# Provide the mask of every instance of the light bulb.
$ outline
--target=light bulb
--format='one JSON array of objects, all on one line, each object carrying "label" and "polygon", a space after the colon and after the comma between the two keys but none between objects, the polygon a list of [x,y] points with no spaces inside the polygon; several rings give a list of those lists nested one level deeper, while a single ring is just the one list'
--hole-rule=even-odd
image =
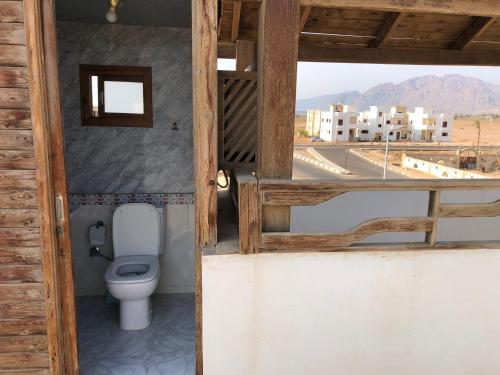
[{"label": "light bulb", "polygon": [[107,12],[106,15],[106,20],[111,23],[115,23],[117,20],[117,15],[116,10],[112,5]]}]

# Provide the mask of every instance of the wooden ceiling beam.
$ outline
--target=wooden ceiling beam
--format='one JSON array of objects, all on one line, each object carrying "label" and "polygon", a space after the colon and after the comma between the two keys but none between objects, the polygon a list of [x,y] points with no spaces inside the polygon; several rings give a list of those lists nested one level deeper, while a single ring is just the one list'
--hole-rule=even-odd
[{"label": "wooden ceiling beam", "polygon": [[470,25],[464,31],[457,40],[450,45],[450,49],[458,50],[462,50],[466,48],[473,42],[475,38],[479,37],[489,26],[495,22],[496,18],[494,17],[474,17]]},{"label": "wooden ceiling beam", "polygon": [[241,13],[241,5],[242,7],[241,1],[239,1],[234,3],[233,12],[232,24],[231,35],[231,40],[232,42],[236,42],[238,38],[240,21]]},{"label": "wooden ceiling beam", "polygon": [[395,48],[387,49],[361,48],[323,48],[304,46],[299,47],[299,61],[318,62],[362,63],[379,64],[425,65],[474,66],[500,66],[500,52],[492,51],[472,50],[408,49]]},{"label": "wooden ceiling beam", "polygon": [[404,16],[404,13],[392,12],[388,14],[388,15],[383,24],[383,25],[377,34],[375,39],[373,39],[368,48],[379,48],[383,46],[390,37],[391,35],[397,28]]},{"label": "wooden ceiling beam", "polygon": [[299,30],[302,32],[304,28],[304,27],[307,22],[310,12],[312,8],[311,6],[305,6],[307,7],[302,7],[301,11],[300,24]]},{"label": "wooden ceiling beam", "polygon": [[330,8],[342,8],[379,11],[394,12],[442,13],[447,14],[492,17],[500,16],[500,2],[497,0],[439,0],[434,1],[422,0],[359,0],[301,0],[301,6],[325,7]]}]

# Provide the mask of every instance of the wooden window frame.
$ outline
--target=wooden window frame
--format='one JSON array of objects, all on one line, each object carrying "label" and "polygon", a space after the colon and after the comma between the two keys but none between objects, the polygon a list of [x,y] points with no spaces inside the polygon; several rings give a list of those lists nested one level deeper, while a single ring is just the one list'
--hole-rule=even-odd
[{"label": "wooden window frame", "polygon": [[[80,90],[81,116],[82,126],[126,127],[153,128],[152,87],[152,71],[151,67],[126,66],[104,65],[89,65],[81,64],[79,69],[80,79]],[[103,86],[105,81],[141,82],[143,86],[144,114],[116,113],[104,113],[104,98],[99,101],[99,115],[95,117],[92,113],[92,93],[91,76],[99,76],[99,92],[104,92]]]}]

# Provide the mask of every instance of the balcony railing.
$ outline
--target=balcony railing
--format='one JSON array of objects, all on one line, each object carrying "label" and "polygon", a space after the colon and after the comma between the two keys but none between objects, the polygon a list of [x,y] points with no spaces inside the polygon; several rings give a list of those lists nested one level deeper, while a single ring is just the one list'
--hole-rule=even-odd
[{"label": "balcony railing", "polygon": [[[494,202],[473,204],[467,203],[459,204],[441,203],[441,193],[448,191],[499,190],[500,181],[450,180],[393,180],[389,181],[377,180],[362,180],[338,181],[256,179],[250,172],[236,171],[233,176],[237,191],[240,251],[243,254],[263,252],[317,251],[392,250],[421,249],[500,248],[500,241],[475,241],[439,242],[436,237],[440,218],[471,218],[500,216],[500,199]],[[356,191],[368,192],[393,191],[428,191],[428,211],[426,216],[418,217],[382,217],[366,221],[348,230],[336,233],[313,233],[267,232],[263,231],[261,214],[263,206],[313,206],[330,200],[347,193]],[[384,244],[377,243],[369,244],[361,242],[372,235],[391,232],[425,232],[425,240],[421,242],[394,243]]]}]

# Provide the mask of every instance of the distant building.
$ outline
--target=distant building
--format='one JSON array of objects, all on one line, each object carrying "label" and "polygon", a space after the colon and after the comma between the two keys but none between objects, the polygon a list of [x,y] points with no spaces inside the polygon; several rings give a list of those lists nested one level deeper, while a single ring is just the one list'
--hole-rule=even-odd
[{"label": "distant building", "polygon": [[319,109],[312,109],[307,111],[307,116],[306,129],[309,135],[310,136],[312,136],[316,137],[320,135],[321,119],[321,110]]},{"label": "distant building", "polygon": [[[453,114],[437,114],[422,107],[416,107],[414,112],[409,112],[405,106],[392,106],[386,110],[375,106],[370,106],[368,111],[356,113],[354,107],[342,104],[330,105],[329,111],[308,110],[308,123],[307,128],[311,135],[318,136],[323,140],[329,142],[368,141],[407,141],[450,142],[454,118]],[[319,115],[319,133],[317,126]]]},{"label": "distant building", "polygon": [[325,141],[330,142],[342,142],[353,141],[356,139],[358,127],[358,113],[356,113],[354,107],[340,104],[330,105],[329,111],[322,111],[321,115],[320,138]]},{"label": "distant building", "polygon": [[412,140],[416,141],[439,142],[450,142],[454,118],[453,114],[436,114],[432,111],[427,111],[422,107],[415,107],[415,111],[409,115],[410,125],[413,131],[412,134]]}]

